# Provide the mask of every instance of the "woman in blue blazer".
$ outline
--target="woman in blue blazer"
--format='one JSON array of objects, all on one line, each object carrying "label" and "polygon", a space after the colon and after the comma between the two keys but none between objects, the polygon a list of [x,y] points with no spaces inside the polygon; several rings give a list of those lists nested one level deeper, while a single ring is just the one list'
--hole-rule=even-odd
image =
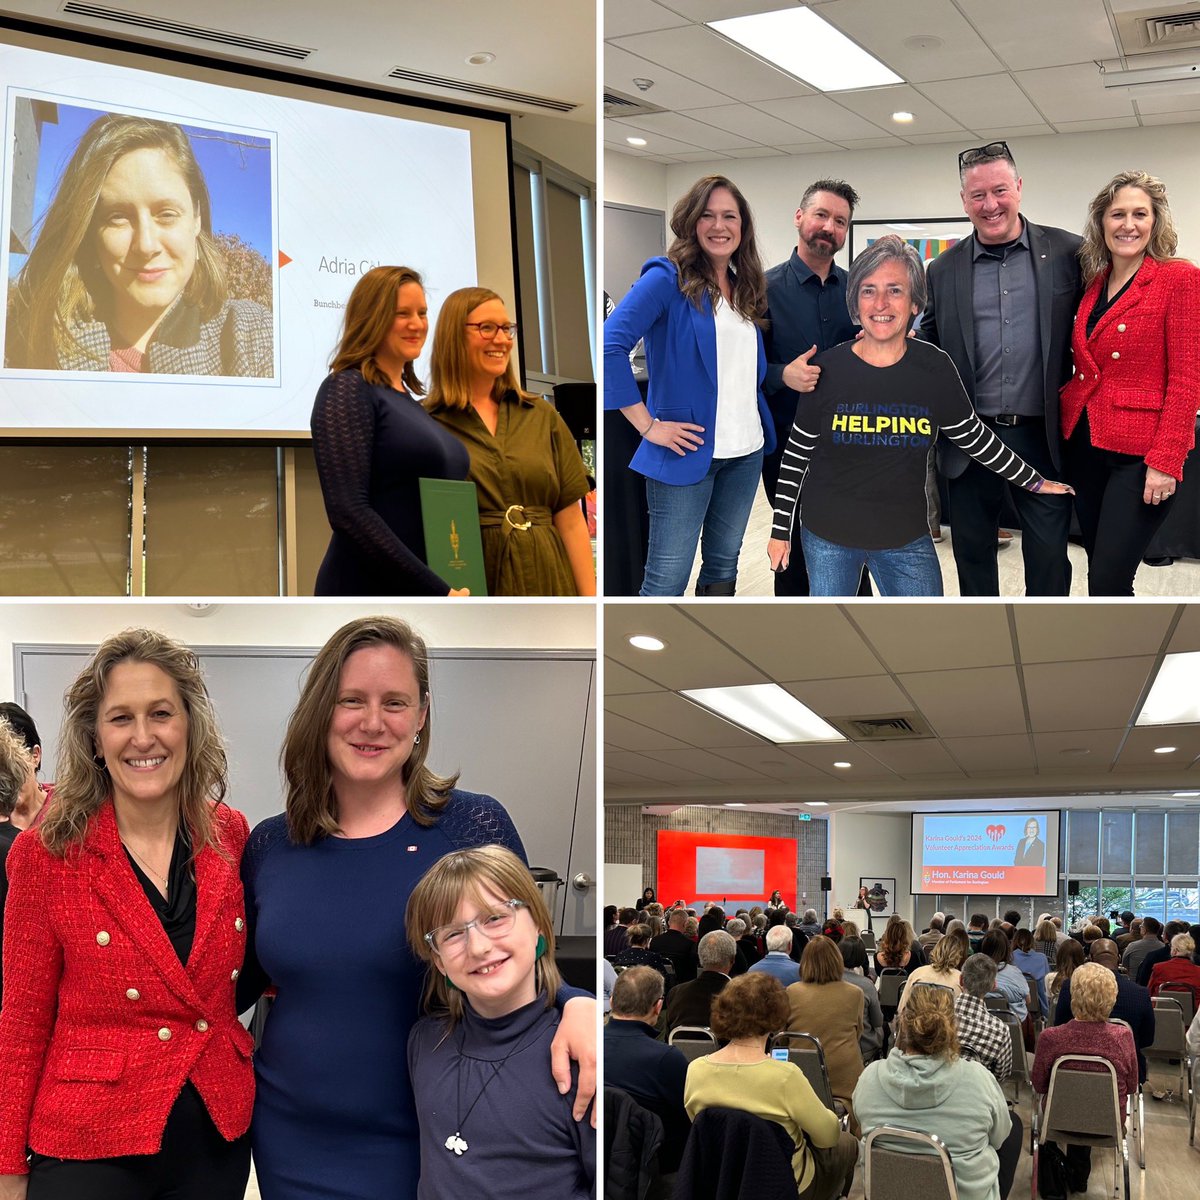
[{"label": "woman in blue blazer", "polygon": [[[751,211],[734,183],[719,175],[700,179],[676,204],[670,221],[674,238],[666,257],[649,259],[636,283],[605,324],[605,408],[619,408],[644,439],[629,466],[646,477],[650,532],[642,595],[681,595],[686,587],[699,539],[702,558],[696,595],[734,595],[738,556],[758,484],[762,454],[774,448],[773,424],[760,388],[767,368],[761,329],[766,309],[765,280],[756,246]],[[648,402],[642,402],[628,358],[639,339],[644,339],[649,377]]]}]

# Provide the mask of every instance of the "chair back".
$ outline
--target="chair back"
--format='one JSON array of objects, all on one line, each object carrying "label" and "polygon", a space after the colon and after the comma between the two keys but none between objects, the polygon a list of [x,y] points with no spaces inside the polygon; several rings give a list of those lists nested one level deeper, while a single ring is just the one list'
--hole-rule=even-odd
[{"label": "chair back", "polygon": [[863,943],[866,950],[872,952],[876,951],[876,939],[872,930],[868,929],[864,929],[859,932],[860,939]]},{"label": "chair back", "polygon": [[1041,1003],[1037,987],[1037,982],[1035,978],[1027,973],[1023,973],[1027,983],[1027,1006],[1029,1014],[1035,1014],[1040,1018],[1041,1008]]},{"label": "chair back", "polygon": [[1196,1007],[1195,994],[1191,986],[1185,983],[1177,981],[1166,981],[1159,988],[1158,997],[1172,999],[1178,1001],[1182,1010],[1185,1028],[1190,1026],[1195,1015]]},{"label": "chair back", "polygon": [[718,1050],[718,1041],[710,1028],[706,1027],[680,1025],[671,1030],[668,1036],[668,1044],[680,1050],[689,1062]]},{"label": "chair back", "polygon": [[877,980],[877,987],[881,1006],[888,1008],[894,1008],[898,1006],[901,993],[908,976],[901,968],[884,968],[880,969]]},{"label": "chair back", "polygon": [[[1123,1136],[1123,1121],[1120,1106],[1118,1081],[1115,1066],[1105,1058],[1093,1055],[1066,1054],[1053,1063],[1039,1134],[1039,1142],[1051,1141],[1092,1146],[1113,1146],[1121,1143]],[[1095,1064],[1083,1069],[1082,1064]]]},{"label": "chair back", "polygon": [[1165,997],[1161,994],[1152,998],[1155,1026],[1155,1035],[1152,1044],[1144,1050],[1145,1057],[1179,1059],[1187,1056],[1183,1010],[1178,998],[1171,996]]},{"label": "chair back", "polygon": [[769,1044],[771,1050],[786,1049],[789,1061],[800,1067],[819,1100],[831,1111],[837,1111],[831,1087],[825,1058],[819,1037],[806,1032],[794,1031],[782,1031],[773,1035]]},{"label": "chair back", "polygon": [[1005,1012],[1010,1011],[1007,999],[1002,995],[998,993],[990,993],[984,996],[984,1001],[986,1008],[994,1013]]},{"label": "chair back", "polygon": [[958,1194],[950,1154],[944,1143],[935,1135],[892,1125],[883,1125],[875,1128],[867,1135],[865,1143],[865,1200],[911,1200],[915,1196],[925,1200],[957,1200]]},{"label": "chair back", "polygon": [[1022,1082],[1031,1083],[1030,1069],[1020,1020],[1015,1014],[1007,1010],[1001,1010],[992,1014],[1004,1023],[1009,1032],[1012,1048],[1012,1060],[1009,1078],[1016,1080],[1018,1084]]}]

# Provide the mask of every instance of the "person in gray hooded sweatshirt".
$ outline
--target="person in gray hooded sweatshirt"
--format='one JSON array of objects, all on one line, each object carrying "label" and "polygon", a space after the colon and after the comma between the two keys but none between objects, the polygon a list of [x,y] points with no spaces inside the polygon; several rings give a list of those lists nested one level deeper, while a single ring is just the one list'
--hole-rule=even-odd
[{"label": "person in gray hooded sweatshirt", "polygon": [[960,1200],[1005,1200],[1011,1188],[1024,1136],[1019,1116],[1011,1112],[998,1083],[984,1065],[960,1057],[955,1025],[952,993],[945,988],[915,987],[901,1015],[897,1044],[886,1059],[869,1064],[858,1081],[852,1103],[864,1137],[876,1126],[894,1124],[937,1135],[948,1147]]}]

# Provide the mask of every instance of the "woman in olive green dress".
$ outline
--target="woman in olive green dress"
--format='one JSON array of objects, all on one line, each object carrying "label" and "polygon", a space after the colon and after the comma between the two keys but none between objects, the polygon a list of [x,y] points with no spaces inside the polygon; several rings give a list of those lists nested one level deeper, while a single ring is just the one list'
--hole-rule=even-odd
[{"label": "woman in olive green dress", "polygon": [[432,416],[463,442],[471,456],[468,478],[476,484],[489,595],[594,595],[596,586],[591,544],[580,500],[590,491],[586,471],[572,435],[558,412],[546,400],[521,390],[511,357],[516,329],[501,298],[488,288],[464,288],[450,294],[441,306],[434,339],[430,390],[425,402]]}]

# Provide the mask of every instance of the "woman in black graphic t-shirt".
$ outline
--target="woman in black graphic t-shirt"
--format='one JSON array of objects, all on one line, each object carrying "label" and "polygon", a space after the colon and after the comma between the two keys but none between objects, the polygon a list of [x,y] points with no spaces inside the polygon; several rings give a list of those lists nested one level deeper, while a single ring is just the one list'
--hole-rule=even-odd
[{"label": "woman in black graphic t-shirt", "polygon": [[929,448],[940,432],[983,465],[1028,490],[1058,494],[1072,491],[1065,484],[1047,481],[992,434],[976,416],[951,360],[939,348],[907,338],[909,327],[926,300],[925,270],[915,250],[893,234],[875,241],[851,266],[847,290],[852,318],[864,328],[864,338],[838,346],[813,360],[823,371],[816,391],[802,397],[780,471],[768,556],[775,571],[786,567],[793,521],[800,515],[802,541],[813,596],[856,595],[860,569],[866,565],[881,595],[934,596],[943,594],[940,568],[926,522],[925,467]]}]

